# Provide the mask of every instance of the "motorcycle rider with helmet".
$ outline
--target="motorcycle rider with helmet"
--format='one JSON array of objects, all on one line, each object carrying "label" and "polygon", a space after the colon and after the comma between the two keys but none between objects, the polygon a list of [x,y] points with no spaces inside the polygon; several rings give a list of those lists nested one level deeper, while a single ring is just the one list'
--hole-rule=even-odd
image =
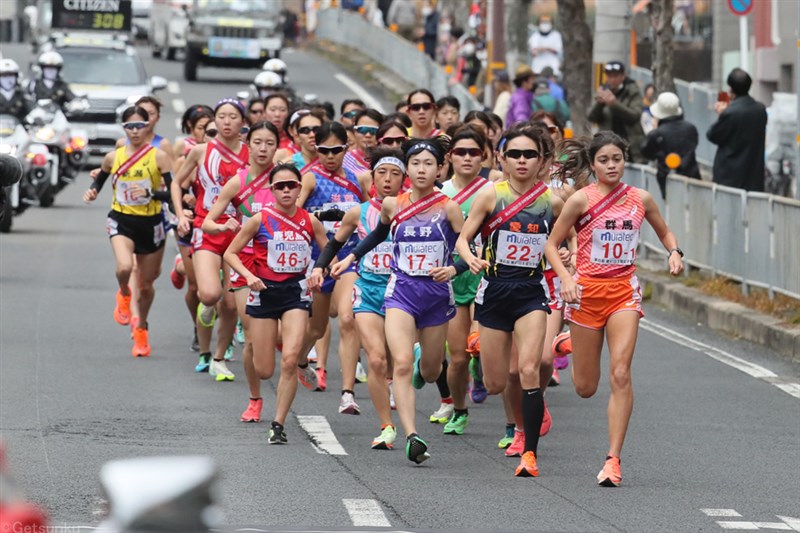
[{"label": "motorcycle rider with helmet", "polygon": [[38,64],[41,69],[41,78],[32,80],[28,87],[28,93],[32,96],[35,101],[46,99],[52,100],[64,110],[67,103],[75,99],[76,95],[72,92],[67,83],[60,76],[60,72],[63,66],[63,58],[58,52],[52,51],[48,51],[41,54],[38,59]]},{"label": "motorcycle rider with helmet", "polygon": [[19,66],[13,59],[0,59],[0,114],[6,114],[15,116],[21,123],[31,110],[33,106],[30,99],[19,85]]},{"label": "motorcycle rider with helmet", "polygon": [[279,75],[270,71],[261,71],[255,78],[253,84],[255,88],[255,93],[257,97],[263,99],[272,94],[282,90],[282,81]]}]

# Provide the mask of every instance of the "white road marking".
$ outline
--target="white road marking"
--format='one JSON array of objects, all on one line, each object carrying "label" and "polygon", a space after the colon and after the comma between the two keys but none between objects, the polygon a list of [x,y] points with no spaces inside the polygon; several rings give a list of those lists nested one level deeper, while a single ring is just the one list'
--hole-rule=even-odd
[{"label": "white road marking", "polygon": [[385,111],[377,99],[376,99],[359,84],[347,76],[341,73],[335,74],[335,78],[353,92],[360,99],[365,103],[367,107],[373,108],[385,114]]},{"label": "white road marking", "polygon": [[777,374],[761,366],[742,359],[727,352],[685,336],[674,330],[654,323],[646,319],[642,319],[640,323],[643,329],[691,349],[695,350],[751,376],[771,384],[790,395],[800,400],[800,384],[775,382],[772,378],[778,378]]},{"label": "white road marking", "polygon": [[178,94],[180,91],[180,86],[178,82],[174,81],[169,81],[167,87],[168,92],[172,94]]},{"label": "white road marking", "polygon": [[786,516],[777,515],[777,519],[778,518],[788,525],[795,531],[800,532],[800,519]]},{"label": "white road marking", "polygon": [[762,529],[777,530],[792,531],[793,528],[782,522],[757,522],[743,521],[739,522],[731,521],[717,521],[717,524],[724,529],[735,530],[757,530]]},{"label": "white road marking", "polygon": [[733,509],[712,509],[709,508],[705,509],[700,509],[703,513],[710,517],[739,517],[743,516]]},{"label": "white road marking", "polygon": [[172,103],[174,111],[179,114],[183,114],[186,110],[186,106],[184,100],[179,98],[177,98],[172,100]]},{"label": "white road marking", "polygon": [[343,502],[349,514],[354,526],[379,527],[392,527],[384,513],[379,503],[373,499],[343,499]]},{"label": "white road marking", "polygon": [[348,455],[335,436],[325,416],[298,416],[298,421],[303,430],[308,434],[312,441],[312,445],[316,448],[319,453],[326,453],[332,455]]}]

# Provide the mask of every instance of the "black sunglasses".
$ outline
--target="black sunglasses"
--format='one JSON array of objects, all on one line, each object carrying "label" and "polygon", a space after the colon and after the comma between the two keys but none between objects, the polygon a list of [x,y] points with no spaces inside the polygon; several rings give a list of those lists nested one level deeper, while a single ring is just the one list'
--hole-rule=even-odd
[{"label": "black sunglasses", "polygon": [[453,148],[451,151],[452,154],[456,156],[463,157],[467,155],[474,158],[481,157],[484,153],[478,148]]},{"label": "black sunglasses", "polygon": [[248,126],[242,126],[240,130],[240,134],[244,134],[242,135],[249,133],[250,129],[250,127]]},{"label": "black sunglasses", "polygon": [[218,134],[218,130],[216,129],[210,129],[205,131],[205,135],[210,138],[214,138]]},{"label": "black sunglasses", "polygon": [[309,134],[316,134],[317,132],[320,128],[320,126],[304,126],[306,127],[301,127],[296,130],[300,134],[308,135]]},{"label": "black sunglasses", "polygon": [[300,182],[292,180],[287,181],[282,181],[272,184],[271,187],[275,190],[281,191],[286,189],[291,190],[297,189],[301,186]]},{"label": "black sunglasses", "polygon": [[408,105],[408,109],[412,111],[421,111],[423,110],[428,111],[434,109],[434,104],[429,102],[425,103],[417,103]]},{"label": "black sunglasses", "polygon": [[506,158],[516,159],[525,158],[526,160],[535,159],[539,159],[540,155],[539,151],[531,149],[527,150],[509,149],[504,154]]},{"label": "black sunglasses", "polygon": [[356,115],[362,111],[361,109],[355,109],[357,110],[352,110],[347,112],[342,115],[344,118],[353,119]]},{"label": "black sunglasses", "polygon": [[341,153],[346,149],[347,145],[339,145],[337,146],[317,146],[316,149],[318,154],[323,155],[337,155]]},{"label": "black sunglasses", "polygon": [[389,146],[402,144],[406,139],[406,137],[383,137],[378,141],[382,145]]}]

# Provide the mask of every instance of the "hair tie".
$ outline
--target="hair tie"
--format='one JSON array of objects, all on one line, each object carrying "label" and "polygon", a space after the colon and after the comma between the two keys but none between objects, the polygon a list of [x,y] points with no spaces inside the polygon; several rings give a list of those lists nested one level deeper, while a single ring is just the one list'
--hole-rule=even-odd
[{"label": "hair tie", "polygon": [[391,156],[386,156],[379,159],[373,168],[373,171],[378,169],[381,165],[388,165],[386,164],[397,166],[401,170],[404,175],[406,174],[406,168],[404,163],[399,158]]}]

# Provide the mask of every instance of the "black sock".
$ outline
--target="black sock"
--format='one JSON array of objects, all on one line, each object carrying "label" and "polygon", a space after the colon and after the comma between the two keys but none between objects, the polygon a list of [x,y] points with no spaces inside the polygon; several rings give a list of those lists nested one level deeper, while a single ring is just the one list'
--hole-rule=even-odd
[{"label": "black sock", "polygon": [[302,369],[308,368],[309,364],[308,362],[304,364],[298,364],[298,367]]},{"label": "black sock", "polygon": [[418,434],[416,433],[412,433],[407,436],[407,439],[411,439],[418,436]]},{"label": "black sock", "polygon": [[256,397],[258,398],[250,397],[250,399],[254,401],[260,400],[263,398],[261,397]]},{"label": "black sock", "polygon": [[279,430],[283,430],[284,428],[284,426],[279,423],[275,422],[277,421],[272,421],[271,426],[274,429]]},{"label": "black sock", "polygon": [[354,395],[354,391],[352,390],[346,389],[342,389],[341,394],[349,393]]},{"label": "black sock", "polygon": [[539,434],[544,413],[544,403],[542,393],[538,387],[533,389],[523,389],[522,393],[522,404],[523,426],[525,434],[525,441],[524,452],[531,451],[537,453]]},{"label": "black sock", "polygon": [[516,425],[515,423],[507,423],[506,425],[506,429],[515,429]]},{"label": "black sock", "polygon": [[442,370],[439,376],[436,381],[436,384],[440,394],[440,398],[449,398],[451,394],[447,381],[447,373],[448,363],[445,358],[442,365]]},{"label": "black sock", "polygon": [[468,410],[467,408],[461,409],[456,409],[458,408],[454,409],[454,415],[469,415]]}]

